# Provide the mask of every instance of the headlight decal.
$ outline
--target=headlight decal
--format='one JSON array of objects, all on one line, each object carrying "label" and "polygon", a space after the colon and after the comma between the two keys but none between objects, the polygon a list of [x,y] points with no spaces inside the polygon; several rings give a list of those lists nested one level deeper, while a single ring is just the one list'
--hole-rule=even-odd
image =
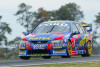
[{"label": "headlight decal", "polygon": [[30,46],[31,48],[31,44],[27,41],[21,40],[19,47],[19,48],[22,47],[26,47],[27,49],[31,49]]},{"label": "headlight decal", "polygon": [[55,40],[51,41],[51,44],[56,44],[63,43],[63,40]]},{"label": "headlight decal", "polygon": [[50,44],[53,44],[53,48],[59,48],[66,47],[66,42],[65,44],[63,40],[54,40],[50,42],[52,43]]}]

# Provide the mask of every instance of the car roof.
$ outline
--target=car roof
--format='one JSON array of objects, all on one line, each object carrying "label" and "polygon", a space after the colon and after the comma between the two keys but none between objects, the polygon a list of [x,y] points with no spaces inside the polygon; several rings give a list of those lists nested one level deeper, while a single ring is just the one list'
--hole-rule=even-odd
[{"label": "car roof", "polygon": [[72,21],[66,20],[58,20],[54,21],[46,21],[42,23],[76,23],[76,21]]}]

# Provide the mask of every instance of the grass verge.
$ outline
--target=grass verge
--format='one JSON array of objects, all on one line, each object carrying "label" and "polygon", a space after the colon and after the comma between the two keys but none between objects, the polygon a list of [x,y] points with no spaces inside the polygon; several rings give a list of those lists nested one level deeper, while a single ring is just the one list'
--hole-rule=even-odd
[{"label": "grass verge", "polygon": [[[67,63],[55,64],[49,64],[43,65],[31,66],[22,66],[23,67],[100,67],[100,62],[86,62],[82,63]],[[20,66],[20,67],[21,67],[21,66]]]}]

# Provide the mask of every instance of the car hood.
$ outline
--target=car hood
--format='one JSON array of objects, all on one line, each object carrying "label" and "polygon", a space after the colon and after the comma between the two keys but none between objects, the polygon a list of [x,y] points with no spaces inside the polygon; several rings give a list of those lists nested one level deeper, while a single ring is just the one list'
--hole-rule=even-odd
[{"label": "car hood", "polygon": [[68,34],[66,33],[38,33],[36,34],[30,34],[24,37],[25,38],[29,41],[37,41],[48,40],[52,40],[58,37],[62,37]]}]

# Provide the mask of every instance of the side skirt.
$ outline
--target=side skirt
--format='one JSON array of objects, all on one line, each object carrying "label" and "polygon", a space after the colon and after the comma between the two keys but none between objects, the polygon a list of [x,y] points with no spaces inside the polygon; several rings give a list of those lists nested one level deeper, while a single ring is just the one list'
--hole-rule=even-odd
[{"label": "side skirt", "polygon": [[86,53],[86,50],[78,50],[76,51],[72,51],[72,55],[80,55]]}]

